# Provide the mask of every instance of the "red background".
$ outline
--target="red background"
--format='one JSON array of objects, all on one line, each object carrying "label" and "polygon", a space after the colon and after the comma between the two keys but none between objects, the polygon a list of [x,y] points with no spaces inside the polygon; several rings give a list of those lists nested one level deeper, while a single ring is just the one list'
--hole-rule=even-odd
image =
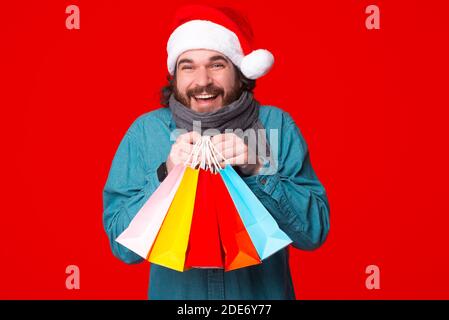
[{"label": "red background", "polygon": [[[263,104],[275,105],[289,112],[300,127],[310,148],[312,164],[328,192],[331,208],[331,231],[324,246],[314,252],[292,251],[291,266],[298,299],[334,299],[449,298],[448,204],[447,199],[449,171],[448,81],[449,67],[449,6],[447,1],[256,1],[225,1],[248,13],[260,46],[270,49],[276,57],[275,66],[267,76],[257,81],[256,96]],[[145,299],[147,295],[149,263],[128,266],[113,257],[102,224],[102,191],[114,153],[126,130],[137,116],[158,107],[158,93],[166,77],[166,27],[175,8],[186,1],[85,1],[9,1],[2,4],[0,16],[1,132],[2,137],[1,230],[0,298],[77,299],[106,298]],[[381,14],[381,30],[365,29],[365,6],[377,3]],[[81,12],[81,30],[65,29],[66,5],[77,4]],[[367,290],[365,268],[372,263],[380,267],[380,290]],[[72,264],[80,267],[80,290],[67,290],[65,267]]]}]

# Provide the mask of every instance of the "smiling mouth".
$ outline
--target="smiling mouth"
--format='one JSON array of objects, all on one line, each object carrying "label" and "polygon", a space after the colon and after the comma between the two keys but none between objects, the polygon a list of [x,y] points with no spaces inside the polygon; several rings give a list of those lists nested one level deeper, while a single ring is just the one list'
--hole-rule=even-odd
[{"label": "smiling mouth", "polygon": [[193,97],[196,101],[201,102],[213,101],[214,100],[218,97],[218,95],[206,94],[202,94],[198,95],[194,95]]}]

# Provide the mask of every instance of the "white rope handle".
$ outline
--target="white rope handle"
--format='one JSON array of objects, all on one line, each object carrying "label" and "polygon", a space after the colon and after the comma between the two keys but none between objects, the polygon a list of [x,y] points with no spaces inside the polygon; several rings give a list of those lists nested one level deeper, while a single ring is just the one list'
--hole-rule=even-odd
[{"label": "white rope handle", "polygon": [[184,163],[184,166],[189,166],[195,169],[198,167],[205,170],[209,169],[211,172],[216,173],[222,169],[220,165],[219,157],[224,160],[224,162],[226,165],[228,160],[223,156],[212,143],[210,136],[203,136],[197,140],[194,146],[187,159]]},{"label": "white rope handle", "polygon": [[[213,164],[211,160],[210,150],[208,144],[208,143],[210,140],[210,138],[204,140],[205,143],[203,144],[205,153],[205,161],[208,168],[211,169],[213,169]],[[212,171],[214,170],[210,170]]]},{"label": "white rope handle", "polygon": [[200,166],[200,168],[205,170],[206,168],[206,151],[205,147],[206,147],[204,139],[202,137],[201,149]]},{"label": "white rope handle", "polygon": [[193,156],[191,166],[192,168],[196,168],[199,164],[200,163],[199,159],[199,155],[201,151],[202,146],[202,142],[200,138],[197,142],[197,146],[193,151]]},{"label": "white rope handle", "polygon": [[185,166],[189,165],[190,160],[192,162],[191,164],[196,161],[198,152],[199,147],[200,149],[201,143],[201,139],[198,139],[193,148],[191,152],[188,157],[184,163],[184,167]]},{"label": "white rope handle", "polygon": [[217,172],[222,169],[220,165],[220,162],[217,157],[217,152],[219,153],[210,140],[209,139],[208,144],[209,154],[214,167],[215,172]]},{"label": "white rope handle", "polygon": [[215,155],[212,150],[212,147],[213,145],[209,138],[204,145],[206,145],[208,164],[209,162],[209,167],[213,173],[217,173],[221,168],[218,161],[217,160]]},{"label": "white rope handle", "polygon": [[[210,144],[211,152],[216,162],[219,164],[220,162],[216,156],[218,155],[222,160],[223,158],[223,162],[226,164],[228,163],[228,159],[224,157],[222,153],[218,151],[218,150],[211,142]],[[219,166],[220,168],[221,170],[221,166]]]}]

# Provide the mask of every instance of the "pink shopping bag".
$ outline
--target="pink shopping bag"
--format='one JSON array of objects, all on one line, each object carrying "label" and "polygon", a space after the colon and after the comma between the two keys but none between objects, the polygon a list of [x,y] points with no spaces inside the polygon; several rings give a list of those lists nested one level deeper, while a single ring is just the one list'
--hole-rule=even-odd
[{"label": "pink shopping bag", "polygon": [[150,251],[159,231],[170,206],[177,191],[185,171],[186,167],[182,165],[176,165],[173,169],[142,207],[125,230],[117,237],[116,241],[140,256],[146,259]]}]

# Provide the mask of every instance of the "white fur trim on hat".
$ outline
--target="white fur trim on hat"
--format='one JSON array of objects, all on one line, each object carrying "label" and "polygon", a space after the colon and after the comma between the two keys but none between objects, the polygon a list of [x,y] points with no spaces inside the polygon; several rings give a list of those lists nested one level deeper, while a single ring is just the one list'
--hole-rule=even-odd
[{"label": "white fur trim on hat", "polygon": [[207,20],[191,20],[181,25],[173,31],[167,43],[167,67],[170,74],[173,75],[175,70],[178,57],[186,51],[194,49],[206,49],[218,51],[230,59],[242,72],[248,79],[256,79],[267,73],[270,69],[274,61],[273,55],[268,51],[264,49],[255,50],[246,56],[244,56],[239,40],[236,34],[230,30],[220,25]]}]

